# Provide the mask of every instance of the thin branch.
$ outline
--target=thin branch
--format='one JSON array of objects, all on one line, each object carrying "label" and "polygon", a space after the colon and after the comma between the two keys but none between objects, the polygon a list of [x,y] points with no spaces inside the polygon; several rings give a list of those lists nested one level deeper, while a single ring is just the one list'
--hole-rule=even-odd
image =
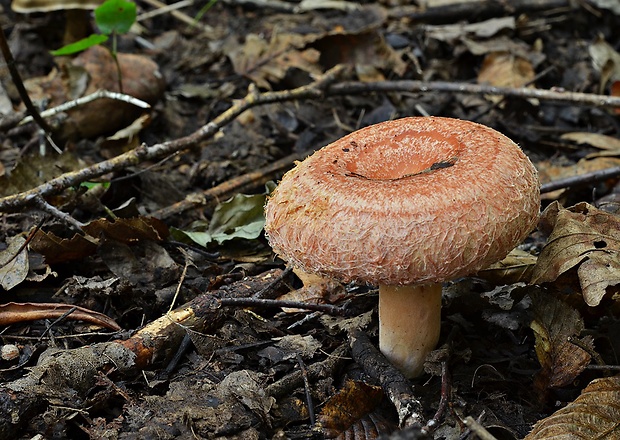
[{"label": "thin branch", "polygon": [[[98,99],[107,98],[126,102],[141,108],[147,109],[151,107],[148,103],[132,96],[126,94],[100,89],[93,93],[67,102],[53,108],[44,111],[40,113],[40,116],[44,118],[54,116],[60,113],[85,104]],[[19,122],[19,126],[30,122],[34,119],[32,116],[28,116]]]},{"label": "thin branch", "polygon": [[616,178],[620,176],[620,167],[613,167],[569,177],[558,179],[541,185],[541,193],[548,193],[560,189],[564,189],[569,187],[582,186],[602,181],[613,178]]},{"label": "thin branch", "polygon": [[270,103],[301,99],[319,98],[323,96],[325,88],[343,72],[343,67],[337,66],[308,85],[291,90],[259,93],[256,87],[251,86],[247,95],[242,99],[234,102],[230,108],[192,134],[178,139],[150,146],[142,145],[128,152],[77,171],[66,173],[32,189],[21,193],[0,198],[0,212],[12,211],[32,204],[36,196],[44,197],[61,192],[65,189],[85,181],[150,160],[156,160],[176,152],[190,147],[213,136],[222,128],[237,118],[240,114],[253,107]]},{"label": "thin branch", "polygon": [[[435,81],[411,81],[345,82],[331,85],[344,72],[344,67],[337,66],[308,85],[291,90],[261,93],[253,86],[243,99],[235,101],[230,108],[192,134],[178,139],[150,146],[143,145],[131,151],[80,170],[64,174],[30,190],[0,199],[0,212],[13,211],[32,204],[35,196],[46,197],[87,180],[149,160],[156,160],[190,147],[211,137],[245,111],[256,106],[279,102],[303,99],[316,99],[326,96],[376,92],[414,92],[425,93],[440,92],[508,96],[526,99],[532,98],[542,100],[570,103],[576,105],[589,105],[607,107],[620,107],[620,97],[584,93],[526,88],[514,88]],[[157,215],[164,217],[190,208],[192,203],[169,210],[163,210]],[[193,206],[205,206],[201,202]]]},{"label": "thin branch", "polygon": [[52,133],[52,129],[41,116],[31,100],[26,90],[18,70],[15,65],[15,61],[10,50],[3,30],[0,26],[0,49],[6,62],[8,68],[13,82],[25,106],[30,114],[39,126],[43,130],[49,135]]},{"label": "thin branch", "polygon": [[354,95],[358,93],[381,92],[416,92],[421,93],[444,92],[480,95],[493,95],[507,97],[516,97],[526,99],[534,99],[557,102],[565,102],[573,104],[598,106],[603,107],[620,107],[620,97],[568,91],[562,90],[552,90],[524,87],[513,88],[455,82],[435,81],[403,80],[399,81],[358,82],[354,81],[343,82],[329,87],[328,95]]}]

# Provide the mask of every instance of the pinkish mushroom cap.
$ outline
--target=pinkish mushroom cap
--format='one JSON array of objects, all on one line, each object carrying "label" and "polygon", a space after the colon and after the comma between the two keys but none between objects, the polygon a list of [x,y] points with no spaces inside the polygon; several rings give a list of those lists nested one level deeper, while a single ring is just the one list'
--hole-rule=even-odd
[{"label": "pinkish mushroom cap", "polygon": [[[292,265],[305,271],[346,281],[357,281],[383,286],[411,286],[438,283],[475,272],[503,258],[530,233],[537,223],[540,206],[539,185],[536,169],[517,145],[501,133],[477,123],[437,117],[399,119],[370,126],[352,133],[321,149],[286,173],[266,205],[266,234],[273,249]],[[425,353],[433,348],[426,342]],[[438,328],[432,338],[438,338]]]}]

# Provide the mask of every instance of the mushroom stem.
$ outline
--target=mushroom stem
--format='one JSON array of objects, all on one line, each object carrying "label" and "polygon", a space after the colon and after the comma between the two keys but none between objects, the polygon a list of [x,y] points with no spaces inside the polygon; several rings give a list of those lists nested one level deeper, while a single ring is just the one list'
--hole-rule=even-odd
[{"label": "mushroom stem", "polygon": [[422,285],[398,286],[380,285],[379,290],[379,344],[381,352],[408,378],[416,377],[422,373],[424,361],[428,353],[434,349],[439,339],[441,319],[441,297],[442,287],[440,283]]}]

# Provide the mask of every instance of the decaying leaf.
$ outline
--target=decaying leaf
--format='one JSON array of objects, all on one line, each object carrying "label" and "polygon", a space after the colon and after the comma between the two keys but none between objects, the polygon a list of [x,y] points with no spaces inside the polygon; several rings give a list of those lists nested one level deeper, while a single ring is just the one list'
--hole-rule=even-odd
[{"label": "decaying leaf", "polygon": [[531,278],[533,268],[537,260],[536,256],[519,249],[514,249],[502,260],[478,272],[476,276],[492,282],[497,285],[514,284],[520,282],[528,282]]},{"label": "decaying leaf", "polygon": [[469,37],[489,38],[504,30],[511,29],[515,29],[516,25],[515,17],[509,16],[508,17],[496,18],[474,23],[465,23],[442,25],[426,25],[424,28],[427,37],[436,39],[442,41],[453,43],[461,39]]},{"label": "decaying leaf", "polygon": [[310,335],[303,336],[299,335],[286,335],[281,338],[273,345],[259,351],[257,354],[262,357],[268,358],[271,362],[275,363],[287,360],[295,359],[298,355],[305,359],[311,359],[314,355],[322,346],[322,344]]},{"label": "decaying leaf", "polygon": [[323,429],[325,438],[335,438],[341,435],[345,438],[374,439],[380,435],[389,433],[389,429],[385,421],[377,415],[372,412],[382,399],[383,393],[380,387],[370,385],[360,382],[349,380],[344,387],[327,401],[318,417],[318,421]]},{"label": "decaying leaf", "polygon": [[111,239],[106,239],[99,245],[98,252],[104,262],[113,274],[122,279],[128,280],[133,286],[150,286],[161,287],[175,280],[180,272],[180,268],[164,248],[155,242],[146,240],[130,246],[122,242]]},{"label": "decaying leaf", "polygon": [[81,307],[68,304],[52,303],[12,303],[0,304],[0,326],[7,326],[15,323],[43,319],[56,319],[62,316],[69,320],[80,320],[94,324],[115,331],[120,330],[120,326],[113,320],[107,316],[97,312]]},{"label": "decaying leaf", "polygon": [[599,93],[603,92],[605,87],[609,81],[616,81],[620,80],[620,53],[616,52],[612,46],[601,37],[593,44],[589,48],[589,53],[594,67],[600,74],[600,80]]},{"label": "decaying leaf", "polygon": [[558,388],[570,384],[585,368],[590,361],[591,357],[585,350],[570,342],[569,338],[579,339],[580,343],[593,349],[593,339],[589,336],[578,338],[584,327],[583,322],[577,311],[557,298],[539,292],[531,295],[534,318],[530,325],[535,335],[535,347],[538,359],[542,368],[536,379],[536,383],[543,388]]},{"label": "decaying leaf", "polygon": [[3,289],[8,290],[20,284],[27,277],[29,270],[29,266],[28,253],[25,245],[26,240],[21,234],[7,239],[7,248],[0,253],[0,285]]},{"label": "decaying leaf", "polygon": [[601,156],[620,156],[620,139],[600,133],[578,132],[571,132],[569,133],[565,133],[559,138],[566,140],[572,141],[578,144],[585,144],[602,151],[586,156],[589,158]]},{"label": "decaying leaf", "polygon": [[95,253],[99,241],[99,237],[104,236],[125,243],[135,243],[141,240],[161,241],[167,237],[169,232],[166,225],[159,220],[151,217],[136,217],[132,218],[111,220],[103,219],[96,220],[84,226],[83,230],[90,236],[76,234],[72,237],[67,239],[56,236],[54,233],[37,230],[30,244],[31,248],[44,256],[47,263],[52,264],[65,262],[87,257]]},{"label": "decaying leaf", "polygon": [[93,240],[77,233],[72,237],[67,239],[59,237],[51,232],[46,232],[39,229],[35,233],[29,245],[31,249],[43,255],[47,264],[55,264],[80,259],[94,254],[97,245]]},{"label": "decaying leaf", "polygon": [[522,57],[510,53],[500,52],[496,52],[487,54],[484,60],[477,79],[478,83],[502,87],[521,87],[532,81],[535,76],[535,72],[530,61]]},{"label": "decaying leaf", "polygon": [[585,302],[593,307],[598,305],[607,292],[607,288],[620,284],[620,217],[598,209],[584,202],[567,209],[554,202],[546,208],[541,217],[541,228],[551,231],[548,240],[539,257],[532,276],[532,283],[536,284],[553,281],[568,270],[578,266],[577,272]]},{"label": "decaying leaf", "polygon": [[64,172],[80,169],[83,165],[71,152],[66,152],[52,158],[46,155],[35,154],[31,156],[26,156],[21,159],[13,169],[0,178],[0,196],[6,196],[19,193],[32,188],[60,175]]},{"label": "decaying leaf", "polygon": [[611,440],[620,438],[620,376],[615,376],[592,381],[575,401],[546,418],[538,422],[524,440],[601,439]]},{"label": "decaying leaf", "polygon": [[83,227],[84,231],[94,237],[98,237],[102,236],[126,243],[133,243],[142,240],[162,241],[167,238],[169,233],[167,225],[161,221],[153,217],[135,217],[131,218],[122,218],[114,220],[101,219],[93,221]]},{"label": "decaying leaf", "polygon": [[275,33],[269,41],[256,34],[247,34],[244,45],[230,44],[228,55],[236,72],[252,80],[260,87],[270,89],[270,83],[277,83],[284,78],[289,68],[297,68],[306,72],[319,74],[321,70],[318,64],[320,53],[314,49],[302,49],[308,43],[308,38],[299,34],[285,33]]}]

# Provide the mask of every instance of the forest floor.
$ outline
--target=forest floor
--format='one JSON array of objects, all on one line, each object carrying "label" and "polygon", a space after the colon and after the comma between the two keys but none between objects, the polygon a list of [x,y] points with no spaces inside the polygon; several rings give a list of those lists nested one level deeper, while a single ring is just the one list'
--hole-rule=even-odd
[{"label": "forest floor", "polygon": [[[452,439],[620,438],[620,309],[617,302],[620,267],[619,175],[620,157],[620,8],[617,2],[552,0],[419,2],[220,0],[194,22],[204,4],[197,2],[180,10],[142,16],[159,9],[139,0],[137,25],[117,40],[123,92],[152,104],[148,109],[112,99],[97,100],[47,118],[55,146],[51,146],[36,123],[16,124],[26,115],[22,99],[6,65],[0,63],[0,313],[0,438],[184,439],[419,438]],[[420,377],[408,381],[388,367],[377,351],[377,288],[360,284],[306,286],[274,255],[262,231],[265,196],[296,161],[358,128],[396,118],[429,115],[464,119],[490,126],[518,143],[539,171],[543,214],[539,227],[500,264],[444,285],[441,336]],[[29,95],[41,111],[101,89],[119,92],[118,71],[108,51],[98,46],[73,57],[53,57],[49,51],[62,46],[70,16],[63,11],[17,14],[2,0],[0,22]]]}]

